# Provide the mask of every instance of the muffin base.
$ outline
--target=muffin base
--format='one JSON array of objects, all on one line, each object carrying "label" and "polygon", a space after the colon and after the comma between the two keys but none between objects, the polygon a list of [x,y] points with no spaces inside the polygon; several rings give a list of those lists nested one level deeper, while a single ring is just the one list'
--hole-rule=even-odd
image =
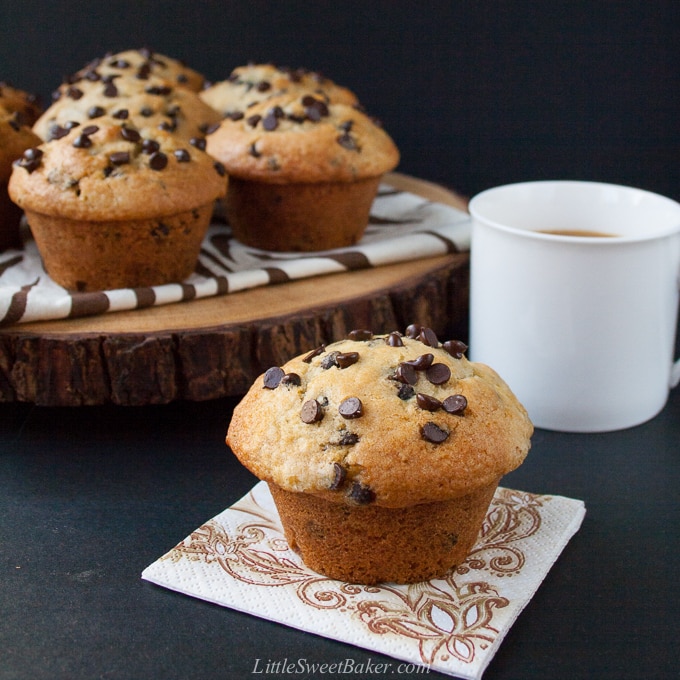
[{"label": "muffin base", "polygon": [[313,495],[287,491],[272,483],[268,484],[278,510],[286,539],[290,547],[299,553],[306,566],[333,579],[366,585],[387,582],[406,584],[442,577],[452,568],[463,562],[476,541],[490,503],[498,485],[498,481],[465,496],[447,501],[422,504],[401,508],[390,508],[373,505],[350,505],[332,502]]},{"label": "muffin base", "polygon": [[166,217],[121,221],[79,221],[26,210],[26,216],[47,273],[56,283],[70,290],[87,291],[145,287],[182,281],[194,271],[202,243],[211,219],[213,202],[187,211]]},{"label": "muffin base", "polygon": [[278,251],[309,252],[349,246],[360,240],[368,223],[371,206],[376,195],[382,177],[376,177],[350,182],[332,182],[277,184],[242,179],[230,176],[226,200],[227,216],[235,237],[245,245],[265,250]]}]

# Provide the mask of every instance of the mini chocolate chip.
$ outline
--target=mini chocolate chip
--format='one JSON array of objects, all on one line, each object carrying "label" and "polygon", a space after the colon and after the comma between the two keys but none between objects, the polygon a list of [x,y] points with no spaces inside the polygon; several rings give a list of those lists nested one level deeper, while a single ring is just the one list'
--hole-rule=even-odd
[{"label": "mini chocolate chip", "polygon": [[323,419],[324,413],[322,408],[318,401],[314,399],[305,402],[302,407],[300,416],[303,422],[310,424],[317,422]]},{"label": "mini chocolate chip", "polygon": [[130,162],[130,157],[129,152],[123,151],[119,152],[115,152],[109,155],[109,161],[114,165],[119,165],[126,164]]},{"label": "mini chocolate chip", "polygon": [[385,341],[388,346],[397,347],[403,347],[403,342],[400,334],[396,332],[392,332],[386,337]]},{"label": "mini chocolate chip", "polygon": [[338,408],[339,413],[344,418],[349,419],[360,418],[363,414],[363,405],[360,399],[356,397],[349,397],[342,401]]},{"label": "mini chocolate chip", "polygon": [[336,358],[339,352],[335,351],[326,355],[322,360],[320,365],[323,369],[327,370],[333,367],[337,367],[338,365]]},{"label": "mini chocolate chip", "polygon": [[369,330],[361,329],[356,329],[349,332],[348,339],[355,341],[365,341],[369,340],[373,337],[373,333]]},{"label": "mini chocolate chip", "polygon": [[103,116],[105,113],[105,109],[99,106],[92,106],[87,112],[88,117],[91,119],[97,118]]},{"label": "mini chocolate chip", "polygon": [[30,174],[39,167],[41,163],[41,159],[43,155],[43,151],[34,147],[32,147],[25,150],[20,158],[17,162],[19,166],[23,168]]},{"label": "mini chocolate chip", "polygon": [[73,142],[73,146],[77,148],[87,148],[91,147],[93,143],[88,135],[80,134],[75,138]]},{"label": "mini chocolate chip", "polygon": [[449,437],[449,432],[441,428],[436,424],[430,421],[430,422],[425,423],[421,429],[421,437],[425,440],[436,444],[441,443]]},{"label": "mini chocolate chip", "polygon": [[354,481],[348,494],[348,497],[355,502],[361,505],[369,504],[375,500],[375,493],[368,486]]},{"label": "mini chocolate chip", "polygon": [[283,370],[279,366],[275,366],[270,368],[264,373],[263,380],[264,388],[269,389],[274,389],[278,386],[285,374]]},{"label": "mini chocolate chip", "polygon": [[401,399],[405,401],[412,398],[414,396],[415,392],[414,388],[410,385],[406,384],[401,384],[399,388],[397,396]]},{"label": "mini chocolate chip", "polygon": [[220,162],[219,161],[215,161],[213,165],[213,166],[216,171],[221,177],[225,177],[227,173],[226,170],[225,166]]},{"label": "mini chocolate chip", "polygon": [[437,411],[442,407],[442,403],[436,398],[430,395],[419,393],[416,396],[417,403],[419,407],[425,410],[430,411]]},{"label": "mini chocolate chip", "polygon": [[84,95],[83,91],[75,87],[69,87],[66,91],[66,96],[74,100],[78,100]]},{"label": "mini chocolate chip", "polygon": [[278,126],[278,118],[269,112],[262,120],[262,125],[265,130],[270,131],[275,130]]},{"label": "mini chocolate chip", "polygon": [[163,96],[168,95],[172,92],[172,88],[168,86],[150,86],[145,89],[145,92],[152,95]]},{"label": "mini chocolate chip", "polygon": [[360,438],[357,434],[349,432],[345,432],[337,444],[342,445],[354,445],[359,442]]},{"label": "mini chocolate chip", "polygon": [[200,124],[199,129],[203,134],[208,135],[212,134],[220,128],[221,124],[220,122],[216,122],[209,124]]},{"label": "mini chocolate chip", "polygon": [[95,133],[100,129],[97,125],[89,125],[81,129],[81,134],[87,136],[91,135]]},{"label": "mini chocolate chip", "polygon": [[206,142],[205,138],[201,137],[193,137],[189,139],[189,143],[196,148],[205,152],[206,148]]},{"label": "mini chocolate chip", "polygon": [[262,117],[262,116],[258,114],[250,116],[246,120],[247,124],[252,127],[256,127],[257,125],[260,121]]},{"label": "mini chocolate chip", "polygon": [[141,137],[138,131],[127,127],[121,127],[121,136],[126,140],[131,142],[136,143],[140,141]]},{"label": "mini chocolate chip", "polygon": [[347,133],[343,133],[336,138],[336,141],[344,148],[351,151],[358,151],[359,147],[356,139]]},{"label": "mini chocolate chip", "polygon": [[417,339],[424,344],[431,347],[436,348],[439,346],[439,342],[435,332],[431,328],[423,327],[420,332]]},{"label": "mini chocolate chip", "polygon": [[457,340],[449,340],[443,343],[443,348],[453,357],[458,359],[462,358],[468,347],[464,342]]},{"label": "mini chocolate chip", "polygon": [[120,109],[112,113],[112,117],[119,120],[126,120],[129,116],[129,111],[126,109]]},{"label": "mini chocolate chip", "polygon": [[257,149],[254,141],[250,146],[249,148],[249,152],[253,157],[258,158],[262,155],[261,154]]},{"label": "mini chocolate chip", "polygon": [[145,153],[150,155],[154,153],[159,151],[160,145],[156,140],[150,139],[145,139],[142,143],[142,151]]},{"label": "mini chocolate chip", "polygon": [[301,384],[301,377],[297,373],[291,372],[284,375],[281,379],[281,384],[285,385],[300,386]]},{"label": "mini chocolate chip", "polygon": [[226,114],[225,117],[233,121],[237,121],[240,120],[244,118],[244,113],[241,111],[233,111]]},{"label": "mini chocolate chip", "polygon": [[458,394],[447,397],[442,404],[444,410],[450,414],[459,415],[463,415],[468,403],[466,398],[464,395]]},{"label": "mini chocolate chip", "polygon": [[259,81],[255,87],[255,89],[259,92],[265,92],[271,89],[271,84],[267,81]]},{"label": "mini chocolate chip", "polygon": [[345,467],[335,461],[333,465],[334,471],[334,477],[332,482],[329,488],[331,490],[339,490],[343,485],[346,479],[347,475],[347,471]]},{"label": "mini chocolate chip", "polygon": [[144,117],[150,117],[152,116],[154,112],[152,108],[148,107],[143,107],[140,111],[139,113]]},{"label": "mini chocolate chip", "polygon": [[302,361],[306,363],[310,363],[312,359],[321,354],[325,351],[325,345],[322,344],[318,347],[306,355],[302,360]]},{"label": "mini chocolate chip", "polygon": [[394,379],[402,383],[413,385],[417,384],[418,378],[415,368],[410,364],[402,362],[398,365],[394,375]]},{"label": "mini chocolate chip", "polygon": [[415,370],[420,371],[426,370],[431,366],[434,359],[434,354],[426,353],[413,360],[403,362],[412,366],[413,366]]},{"label": "mini chocolate chip", "polygon": [[162,152],[158,151],[150,154],[149,164],[150,168],[157,171],[163,170],[167,166],[168,160],[167,156]]},{"label": "mini chocolate chip", "polygon": [[173,152],[174,156],[178,162],[189,162],[191,159],[190,155],[186,149],[178,149]]},{"label": "mini chocolate chip", "polygon": [[113,82],[108,82],[105,86],[103,92],[104,96],[113,98],[118,96],[118,90]]},{"label": "mini chocolate chip", "polygon": [[405,331],[406,336],[412,339],[417,339],[422,329],[422,326],[418,324],[410,324]]},{"label": "mini chocolate chip", "polygon": [[49,137],[48,141],[56,140],[60,139],[68,134],[70,130],[64,127],[58,125],[54,125],[50,130]]},{"label": "mini chocolate chip", "polygon": [[446,364],[440,363],[434,363],[426,371],[426,377],[432,384],[439,385],[446,383],[451,377],[451,370]]},{"label": "mini chocolate chip", "polygon": [[345,353],[337,353],[335,358],[337,366],[341,369],[346,368],[356,363],[359,359],[359,352],[347,352]]}]

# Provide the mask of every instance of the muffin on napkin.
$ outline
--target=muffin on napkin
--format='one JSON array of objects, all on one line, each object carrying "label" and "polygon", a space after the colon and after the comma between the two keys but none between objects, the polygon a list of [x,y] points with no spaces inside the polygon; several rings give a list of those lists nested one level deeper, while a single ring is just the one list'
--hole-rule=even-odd
[{"label": "muffin on napkin", "polygon": [[404,334],[373,335],[368,331],[352,331],[346,339],[295,358],[280,367],[272,367],[259,377],[234,411],[225,441],[244,466],[269,485],[288,541],[309,568],[339,580],[368,584],[384,581],[410,583],[442,576],[463,561],[474,544],[500,478],[521,464],[529,449],[533,428],[525,410],[499,376],[486,365],[470,362],[464,357],[465,345],[456,341],[440,343],[432,329],[411,325]]},{"label": "muffin on napkin", "polygon": [[317,94],[287,93],[261,101],[248,109],[247,115],[236,120],[228,118],[207,135],[207,151],[224,164],[230,177],[226,206],[227,216],[236,238],[248,246],[275,251],[316,251],[352,245],[360,239],[367,225],[370,209],[383,175],[398,165],[399,153],[393,141],[381,126],[357,107],[341,103],[327,102],[324,96]]},{"label": "muffin on napkin", "polygon": [[10,197],[25,213],[48,274],[63,287],[81,291],[148,286],[181,281],[193,272],[211,216],[215,200],[225,194],[227,181],[223,166],[200,149],[172,133],[154,128],[137,129],[111,118],[103,117],[90,124],[65,128],[58,138],[29,149],[15,162],[9,184]]}]

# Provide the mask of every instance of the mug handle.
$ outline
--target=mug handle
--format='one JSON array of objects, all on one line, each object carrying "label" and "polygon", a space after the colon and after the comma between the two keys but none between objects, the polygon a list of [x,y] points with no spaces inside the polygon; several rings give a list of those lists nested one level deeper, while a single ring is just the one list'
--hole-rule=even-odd
[{"label": "mug handle", "polygon": [[680,358],[674,362],[671,372],[670,384],[670,388],[673,388],[680,384]]}]

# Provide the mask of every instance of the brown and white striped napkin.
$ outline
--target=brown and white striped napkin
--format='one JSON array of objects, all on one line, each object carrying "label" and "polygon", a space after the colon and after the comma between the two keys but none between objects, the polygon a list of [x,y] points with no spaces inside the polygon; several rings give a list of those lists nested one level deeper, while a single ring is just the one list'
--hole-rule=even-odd
[{"label": "brown and white striped napkin", "polygon": [[468,250],[470,235],[469,215],[465,212],[383,184],[374,202],[364,237],[356,246],[314,253],[275,253],[247,247],[232,238],[229,225],[216,220],[211,224],[203,244],[195,272],[186,281],[153,287],[80,293],[69,291],[56,284],[46,273],[34,241],[28,237],[22,250],[10,250],[0,253],[0,326],[40,320],[72,318],[194,300],[309,277],[379,266]]}]

